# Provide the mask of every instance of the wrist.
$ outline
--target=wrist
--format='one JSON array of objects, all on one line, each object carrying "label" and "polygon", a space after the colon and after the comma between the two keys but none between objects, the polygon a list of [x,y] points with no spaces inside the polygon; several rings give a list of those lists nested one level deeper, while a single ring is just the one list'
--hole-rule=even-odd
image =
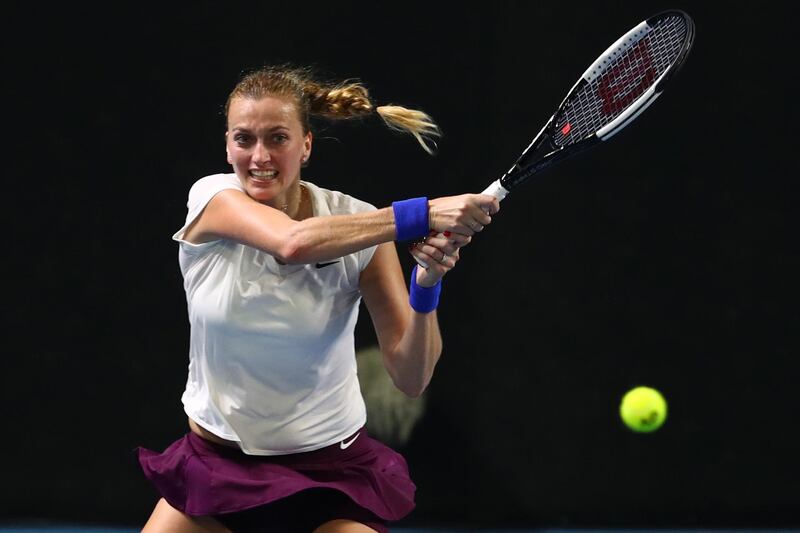
[{"label": "wrist", "polygon": [[438,307],[442,284],[441,279],[434,285],[430,287],[424,287],[417,284],[417,271],[418,267],[414,266],[411,276],[409,303],[414,310],[420,313],[428,313],[434,310]]},{"label": "wrist", "polygon": [[396,237],[396,241],[406,241],[420,238],[428,235],[429,229],[429,216],[428,201],[426,197],[419,197],[392,203],[394,218]]}]

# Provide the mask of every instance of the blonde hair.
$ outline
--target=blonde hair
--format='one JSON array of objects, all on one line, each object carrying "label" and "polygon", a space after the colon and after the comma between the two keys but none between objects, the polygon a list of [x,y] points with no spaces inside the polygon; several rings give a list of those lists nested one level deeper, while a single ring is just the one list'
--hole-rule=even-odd
[{"label": "blonde hair", "polygon": [[364,85],[353,81],[346,81],[335,84],[328,84],[315,80],[309,70],[285,66],[263,68],[245,75],[238,83],[228,97],[225,107],[226,118],[232,101],[237,98],[259,99],[268,96],[289,98],[295,103],[304,132],[307,133],[311,130],[310,117],[315,116],[336,120],[364,117],[376,112],[390,129],[412,134],[427,153],[434,153],[430,145],[437,146],[433,138],[441,136],[441,130],[429,115],[421,111],[400,106],[392,105],[374,106]]}]

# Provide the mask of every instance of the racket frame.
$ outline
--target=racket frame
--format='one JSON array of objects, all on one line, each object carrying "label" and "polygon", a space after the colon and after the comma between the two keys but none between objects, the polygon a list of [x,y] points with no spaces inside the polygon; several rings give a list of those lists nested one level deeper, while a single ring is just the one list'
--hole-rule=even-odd
[{"label": "racket frame", "polygon": [[[609,47],[590,65],[569,91],[550,118],[508,171],[488,186],[483,192],[502,200],[509,194],[512,189],[532,176],[560,161],[584,151],[603,141],[607,141],[628,125],[659,97],[666,83],[678,72],[690,50],[694,40],[694,23],[687,13],[681,10],[668,10],[649,17],[623,35]],[[650,31],[657,20],[674,14],[682,17],[686,23],[686,33],[682,48],[673,62],[645,92],[628,105],[620,115],[600,129],[581,140],[567,146],[558,146],[552,141],[556,118],[578,90],[598,76],[608,67],[619,54],[637,43]]]}]

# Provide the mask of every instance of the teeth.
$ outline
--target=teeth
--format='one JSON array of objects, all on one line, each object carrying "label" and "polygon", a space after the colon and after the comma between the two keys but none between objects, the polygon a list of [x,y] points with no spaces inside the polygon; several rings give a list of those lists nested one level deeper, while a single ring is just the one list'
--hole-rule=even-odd
[{"label": "teeth", "polygon": [[250,172],[253,177],[264,179],[274,178],[277,174],[277,171],[274,170],[264,171],[251,170]]}]

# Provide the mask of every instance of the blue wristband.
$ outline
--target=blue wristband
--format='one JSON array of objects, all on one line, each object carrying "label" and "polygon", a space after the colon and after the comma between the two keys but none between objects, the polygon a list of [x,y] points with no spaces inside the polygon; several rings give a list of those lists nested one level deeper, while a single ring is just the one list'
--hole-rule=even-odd
[{"label": "blue wristband", "polygon": [[393,202],[392,206],[394,214],[397,241],[404,241],[416,239],[427,236],[429,232],[428,207],[428,202],[426,197],[420,197],[401,201]]},{"label": "blue wristband", "polygon": [[442,284],[441,279],[432,287],[422,287],[417,284],[416,280],[417,266],[415,265],[412,271],[411,277],[410,294],[410,304],[413,309],[420,313],[428,313],[436,309],[438,305]]}]

